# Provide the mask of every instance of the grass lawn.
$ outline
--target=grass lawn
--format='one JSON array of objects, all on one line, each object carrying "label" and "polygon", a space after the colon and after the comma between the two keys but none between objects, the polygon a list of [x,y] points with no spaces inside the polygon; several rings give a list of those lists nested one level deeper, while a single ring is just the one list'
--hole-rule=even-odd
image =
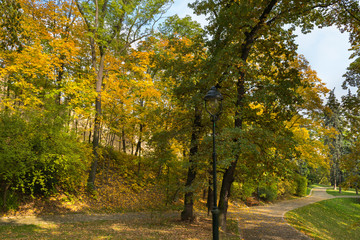
[{"label": "grass lawn", "polygon": [[[55,221],[49,224],[17,225],[0,225],[0,239],[90,239],[141,239],[167,239],[171,240],[176,239],[191,239],[206,240],[212,238],[212,226],[211,217],[203,218],[198,219],[195,223],[182,222],[178,219],[170,218],[166,216],[157,216],[156,218],[150,219],[138,219],[114,220],[68,223],[60,223]],[[228,219],[228,233],[220,232],[220,238],[228,240],[239,239],[237,221]]]},{"label": "grass lawn", "polygon": [[338,188],[337,190],[331,189],[327,189],[327,193],[334,196],[350,195],[356,195],[356,193],[354,189],[347,189],[346,192],[343,188],[342,191],[342,192],[340,195]]},{"label": "grass lawn", "polygon": [[300,208],[294,210],[286,213],[285,217],[289,224],[308,235],[312,238],[318,240],[341,240],[360,239],[360,203],[359,199],[353,198],[338,198],[336,199],[332,199],[319,202]]}]

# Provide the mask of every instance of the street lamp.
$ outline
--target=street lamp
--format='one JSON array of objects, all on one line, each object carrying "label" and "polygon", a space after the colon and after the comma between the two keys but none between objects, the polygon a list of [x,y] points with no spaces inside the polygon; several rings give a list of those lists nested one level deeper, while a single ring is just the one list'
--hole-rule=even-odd
[{"label": "street lamp", "polygon": [[204,98],[206,111],[210,114],[213,125],[213,155],[212,153],[213,161],[213,206],[212,210],[213,224],[213,240],[219,240],[219,211],[217,205],[217,187],[216,164],[216,160],[215,137],[215,123],[218,119],[219,115],[221,114],[222,108],[222,103],[223,97],[214,85],[207,93]]}]

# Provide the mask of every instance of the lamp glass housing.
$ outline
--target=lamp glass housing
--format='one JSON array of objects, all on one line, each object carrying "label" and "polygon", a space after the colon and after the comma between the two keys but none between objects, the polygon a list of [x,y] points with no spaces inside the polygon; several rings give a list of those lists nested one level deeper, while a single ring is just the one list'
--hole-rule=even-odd
[{"label": "lamp glass housing", "polygon": [[217,116],[221,113],[222,109],[222,103],[223,97],[219,91],[217,90],[215,86],[213,86],[207,93],[205,97],[204,98],[206,111],[211,115],[213,116]]}]

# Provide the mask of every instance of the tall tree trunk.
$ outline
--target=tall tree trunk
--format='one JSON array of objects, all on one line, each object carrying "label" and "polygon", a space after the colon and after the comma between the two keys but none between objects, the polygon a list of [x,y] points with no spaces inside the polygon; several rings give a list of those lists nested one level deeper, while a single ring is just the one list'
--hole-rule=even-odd
[{"label": "tall tree trunk", "polygon": [[99,155],[98,154],[99,141],[100,131],[100,124],[101,104],[101,93],[98,93],[98,97],[96,99],[95,105],[96,111],[94,127],[93,138],[93,151],[94,157],[89,174],[88,181],[88,186],[93,189],[94,189],[95,185],[95,181],[97,168]]},{"label": "tall tree trunk", "polygon": [[89,125],[89,132],[88,141],[89,143],[93,142],[91,141],[92,137],[92,130],[91,132],[92,124],[90,120]]},{"label": "tall tree trunk", "polygon": [[229,168],[225,170],[225,172],[223,176],[222,184],[220,193],[219,206],[219,221],[220,225],[224,228],[226,228],[226,221],[228,205],[228,201],[230,196],[230,192],[231,186],[234,180],[234,176],[235,170],[237,164],[237,160],[232,162]]},{"label": "tall tree trunk", "polygon": [[101,107],[101,97],[103,77],[104,66],[105,54],[105,47],[99,47],[100,55],[100,59],[99,64],[97,69],[95,50],[94,40],[91,36],[90,40],[91,44],[93,67],[95,71],[97,70],[96,92],[98,94],[95,100],[95,110],[96,110],[94,127],[93,140],[93,151],[94,157],[89,174],[88,181],[88,186],[93,189],[95,188],[95,180],[98,162],[98,151],[100,139],[101,123],[101,116],[102,112]]},{"label": "tall tree trunk", "polygon": [[137,172],[138,176],[140,174],[141,166],[141,148],[142,138],[143,124],[140,124],[140,131],[139,138],[136,148],[135,156],[139,156],[138,161],[138,168]]},{"label": "tall tree trunk", "polygon": [[86,140],[86,133],[89,120],[89,118],[88,118],[84,127],[83,138],[83,142],[87,141]]},{"label": "tall tree trunk", "polygon": [[140,157],[140,153],[141,149],[142,138],[143,124],[140,124],[139,129],[140,127],[139,132],[139,139],[137,145],[136,144],[135,156],[138,156],[138,153]]},{"label": "tall tree trunk", "polygon": [[124,153],[126,153],[126,146],[125,133],[124,126],[122,129],[122,148]]},{"label": "tall tree trunk", "polygon": [[196,164],[195,156],[198,152],[199,141],[201,129],[202,128],[201,121],[201,110],[196,106],[195,108],[194,119],[192,128],[191,143],[189,158],[189,166],[188,170],[187,179],[185,186],[184,209],[181,214],[181,220],[188,220],[193,221],[195,218],[193,209],[194,199],[194,190],[191,188],[196,176]]},{"label": "tall tree trunk", "polygon": [[340,195],[342,193],[342,189],[341,185],[342,181],[342,174],[340,170],[339,177],[339,193]]},{"label": "tall tree trunk", "polygon": [[213,185],[212,181],[212,177],[210,175],[209,178],[209,183],[208,190],[207,201],[206,205],[208,210],[208,215],[209,215],[211,211],[214,204],[213,203],[213,190],[211,186]]},{"label": "tall tree trunk", "polygon": [[335,163],[334,166],[334,190],[337,190],[337,177]]},{"label": "tall tree trunk", "polygon": [[[225,171],[223,176],[219,199],[219,217],[220,225],[224,228],[226,228],[226,221],[228,205],[228,202],[230,195],[231,186],[234,180],[234,176],[237,163],[239,155],[235,155],[235,159]],[[244,87],[245,72],[241,72],[239,80],[237,84],[237,94],[236,109],[241,109],[242,109],[244,96],[245,96],[245,85]],[[235,113],[235,122],[234,124],[235,128],[242,129],[243,120],[240,112],[237,110]],[[243,57],[247,58],[250,49],[245,49],[243,53]],[[232,140],[237,142],[237,139]]]},{"label": "tall tree trunk", "polygon": [[4,210],[6,209],[7,205],[7,196],[8,190],[10,186],[10,184],[4,183],[3,186],[3,206]]}]

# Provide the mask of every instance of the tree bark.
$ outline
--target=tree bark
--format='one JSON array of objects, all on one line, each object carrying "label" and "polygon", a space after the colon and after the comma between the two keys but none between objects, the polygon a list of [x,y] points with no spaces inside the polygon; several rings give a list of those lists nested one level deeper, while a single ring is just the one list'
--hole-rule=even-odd
[{"label": "tree bark", "polygon": [[7,183],[3,184],[3,206],[4,210],[6,209],[7,205],[7,196],[8,190],[10,186],[10,184],[5,184]]},{"label": "tree bark", "polygon": [[208,215],[209,215],[211,211],[214,204],[213,203],[213,191],[211,187],[213,185],[212,181],[212,177],[209,177],[209,184],[208,191],[207,200],[206,207],[207,205]]},{"label": "tree bark", "polygon": [[99,155],[98,154],[99,141],[100,131],[100,125],[101,105],[101,93],[98,93],[98,95],[95,102],[96,113],[95,118],[94,128],[93,139],[93,151],[94,157],[89,174],[88,181],[88,187],[92,188],[93,190],[95,187],[95,181],[97,168]]},{"label": "tree bark", "polygon": [[340,195],[342,193],[342,189],[341,185],[342,181],[342,174],[340,170],[339,177],[339,193]]},{"label": "tree bark", "polygon": [[196,177],[196,162],[195,157],[198,152],[199,141],[201,129],[202,128],[201,121],[201,110],[197,107],[195,107],[195,114],[192,128],[191,143],[189,158],[189,166],[188,170],[187,179],[185,186],[184,209],[181,213],[181,220],[186,220],[193,221],[195,218],[193,207],[194,201],[194,191],[191,187]]},{"label": "tree bark", "polygon": [[126,153],[126,146],[125,133],[124,126],[122,129],[122,148],[124,153]]},{"label": "tree bark", "polygon": [[237,164],[237,160],[233,161],[228,169],[226,169],[223,177],[221,189],[220,193],[219,206],[219,222],[222,227],[226,229],[226,221],[227,215],[228,203],[230,195],[230,192],[231,186],[234,180],[234,176],[235,170]]},{"label": "tree bark", "polygon": [[141,156],[140,155],[141,148],[142,138],[143,124],[140,124],[139,135],[139,139],[137,145],[136,144],[135,156],[139,156],[137,155]]}]

